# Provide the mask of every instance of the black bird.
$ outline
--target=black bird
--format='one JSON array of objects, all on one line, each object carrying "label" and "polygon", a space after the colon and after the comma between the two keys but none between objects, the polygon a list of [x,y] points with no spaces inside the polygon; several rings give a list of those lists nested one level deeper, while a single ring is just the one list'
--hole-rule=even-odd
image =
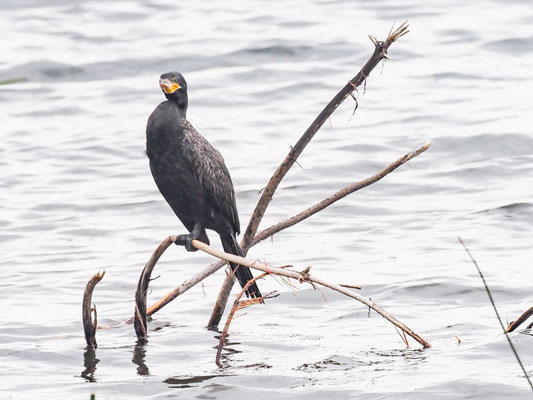
[{"label": "black bird", "polygon": [[[162,195],[175,213],[190,233],[186,235],[180,235],[180,240],[185,242],[185,246],[188,251],[197,251],[190,242],[194,239],[210,244],[205,229],[211,229],[218,233],[225,251],[234,255],[245,256],[237,241],[236,235],[240,233],[240,227],[233,185],[228,170],[220,153],[202,136],[195,129],[186,118],[188,104],[187,85],[183,76],[177,72],[170,72],[161,75],[159,82],[167,100],[158,105],[148,119],[146,134],[146,150],[152,175]],[[253,277],[249,267],[229,263],[242,287]],[[246,294],[252,297],[261,297],[258,285],[252,284]]]}]

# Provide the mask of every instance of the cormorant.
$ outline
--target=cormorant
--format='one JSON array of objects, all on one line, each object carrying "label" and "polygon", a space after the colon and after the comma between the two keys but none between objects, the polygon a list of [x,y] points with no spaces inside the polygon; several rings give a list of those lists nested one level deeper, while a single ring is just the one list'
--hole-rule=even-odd
[{"label": "cormorant", "polygon": [[[188,251],[197,251],[190,242],[194,239],[210,244],[205,229],[211,229],[218,233],[225,251],[235,255],[244,256],[236,237],[240,232],[240,227],[233,185],[228,170],[220,153],[202,136],[195,129],[186,118],[186,113],[188,104],[187,85],[183,76],[177,72],[169,72],[160,76],[159,83],[167,100],[158,105],[148,119],[146,134],[146,150],[152,175],[161,193],[174,212],[190,233],[186,235],[180,235],[180,240],[185,241],[185,246]],[[229,263],[242,287],[253,277],[249,267]],[[247,296],[258,297],[262,296],[255,282],[247,291]]]}]

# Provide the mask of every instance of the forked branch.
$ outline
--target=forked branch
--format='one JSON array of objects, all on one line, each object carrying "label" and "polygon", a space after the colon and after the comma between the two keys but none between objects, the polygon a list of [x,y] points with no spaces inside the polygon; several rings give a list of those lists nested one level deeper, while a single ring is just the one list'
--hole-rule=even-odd
[{"label": "forked branch", "polygon": [[[330,101],[310,125],[295,145],[291,149],[283,161],[271,177],[260,198],[253,212],[241,241],[241,247],[246,255],[252,244],[260,223],[275,192],[281,181],[297,160],[307,145],[329,117],[347,97],[352,95],[360,85],[364,83],[372,71],[382,59],[388,59],[387,51],[391,44],[409,32],[406,20],[396,29],[392,27],[385,41],[380,41],[370,35],[370,38],[374,45],[374,51],[363,67]],[[218,326],[227,302],[234,280],[229,274],[224,281],[208,324],[209,327]]]},{"label": "forked branch", "polygon": [[[376,174],[361,181],[352,184],[342,189],[331,196],[292,217],[273,225],[259,233],[254,239],[250,247],[267,238],[306,219],[344,197],[361,189],[381,179],[399,167],[425,151],[429,148],[430,142],[423,146],[401,157]],[[227,263],[219,260],[196,274],[152,305],[147,311],[148,316],[153,314],[195,285],[224,266]]]}]

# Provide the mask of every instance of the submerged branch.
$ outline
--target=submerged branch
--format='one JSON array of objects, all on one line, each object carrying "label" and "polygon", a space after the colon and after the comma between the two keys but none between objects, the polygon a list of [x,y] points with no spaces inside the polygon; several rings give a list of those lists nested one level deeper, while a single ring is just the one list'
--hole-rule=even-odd
[{"label": "submerged branch", "polygon": [[[506,331],[507,333],[512,332],[516,329],[522,324],[532,315],[533,315],[533,307],[531,307],[521,315],[514,321],[510,323]],[[529,325],[528,328],[531,328],[532,325]]]},{"label": "submerged branch", "polygon": [[[97,284],[101,281],[105,274],[105,270],[94,275],[88,282],[84,293],[82,305],[82,319],[86,341],[88,348],[96,349],[97,345],[95,337],[97,328],[97,315],[96,306],[91,307],[93,292]],[[94,312],[94,320],[91,318]]]},{"label": "submerged branch", "polygon": [[134,317],[134,327],[139,343],[145,343],[147,340],[147,295],[151,274],[157,262],[166,249],[175,241],[175,236],[169,236],[160,243],[145,266],[142,272],[138,282],[135,298],[136,301]]}]

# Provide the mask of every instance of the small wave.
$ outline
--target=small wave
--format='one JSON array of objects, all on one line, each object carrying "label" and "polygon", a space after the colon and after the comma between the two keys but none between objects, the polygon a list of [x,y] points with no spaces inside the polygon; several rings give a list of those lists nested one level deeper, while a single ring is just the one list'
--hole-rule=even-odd
[{"label": "small wave", "polygon": [[491,50],[506,54],[517,55],[533,51],[533,41],[529,38],[510,38],[512,39],[507,39],[489,42],[485,47]]}]

